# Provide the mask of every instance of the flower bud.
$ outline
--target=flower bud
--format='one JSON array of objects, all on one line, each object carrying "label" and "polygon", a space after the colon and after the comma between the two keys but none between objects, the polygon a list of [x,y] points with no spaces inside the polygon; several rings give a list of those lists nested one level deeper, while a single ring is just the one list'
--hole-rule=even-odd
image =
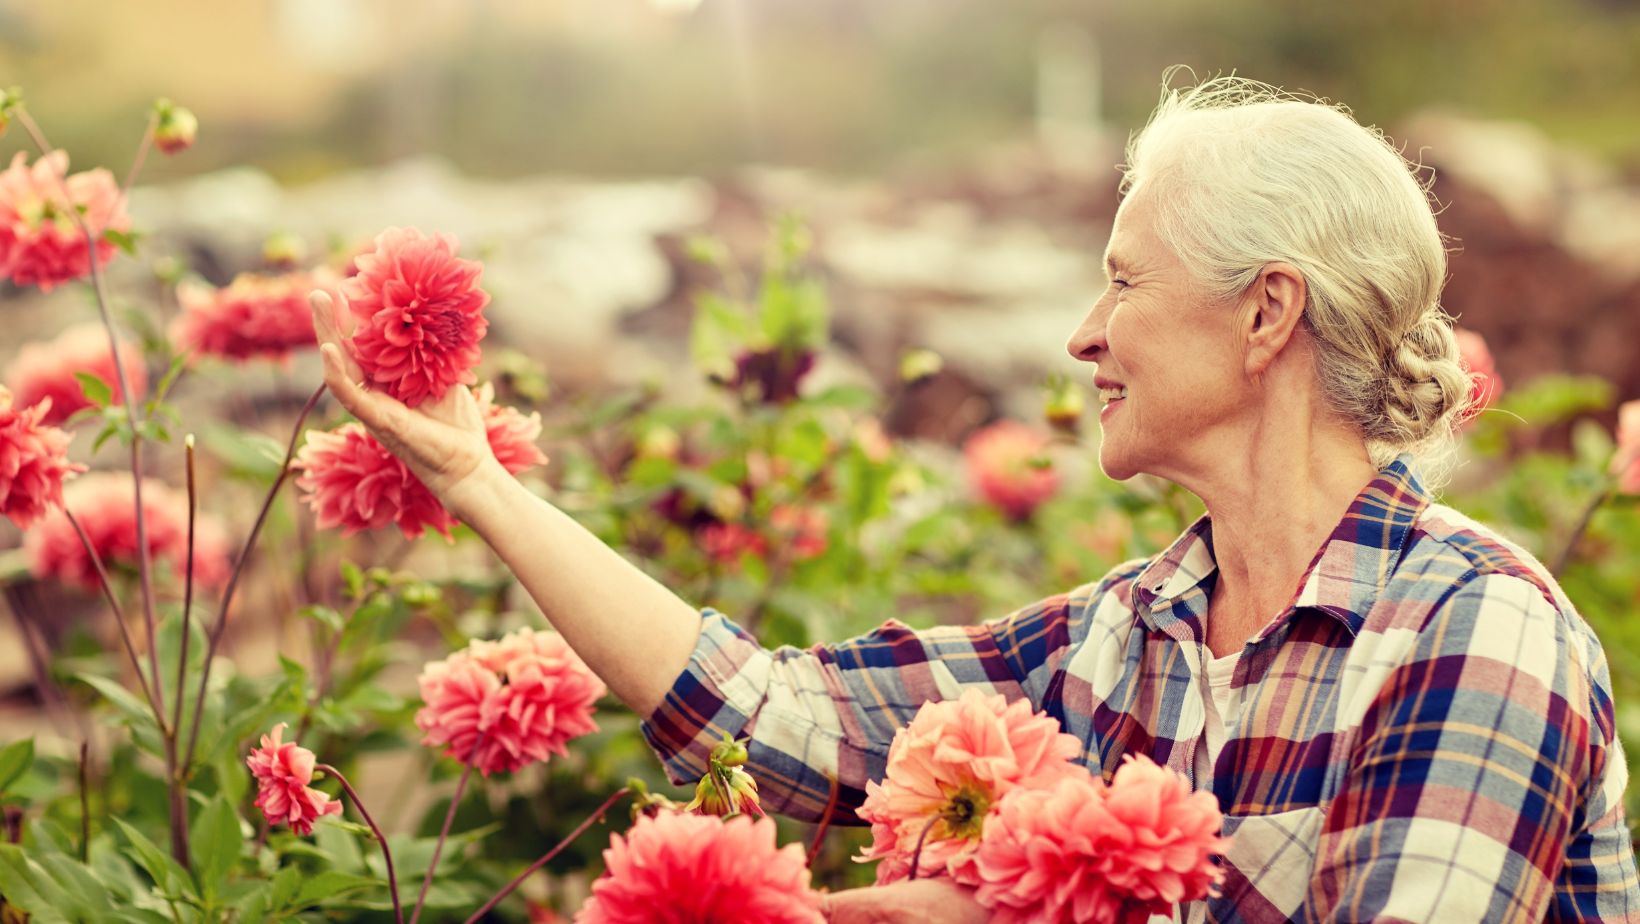
[{"label": "flower bud", "polygon": [[0,89],[0,135],[4,134],[10,122],[12,109],[20,105],[22,100],[20,88],[11,88],[9,89]]},{"label": "flower bud", "polygon": [[726,767],[741,767],[748,761],[749,757],[747,749],[743,743],[725,736],[724,740],[714,747],[710,759]]},{"label": "flower bud", "polygon": [[676,461],[679,457],[682,445],[681,437],[675,429],[663,426],[656,426],[644,431],[637,441],[636,450],[639,457],[644,458],[662,459]]},{"label": "flower bud", "polygon": [[732,768],[714,767],[712,772],[698,782],[694,799],[685,806],[685,810],[696,814],[726,816],[741,814],[760,816],[764,814],[759,802],[756,782],[749,774],[737,767]]},{"label": "flower bud", "polygon": [[179,153],[193,146],[198,128],[198,120],[190,110],[177,106],[168,99],[156,100],[154,108],[156,119],[154,131],[154,143],[163,152],[170,155]]},{"label": "flower bud", "polygon": [[943,370],[943,358],[936,352],[926,349],[914,349],[903,353],[900,362],[900,377],[905,384],[915,384],[933,376]]},{"label": "flower bud", "polygon": [[288,231],[280,231],[269,236],[264,242],[262,248],[262,260],[269,268],[282,271],[295,269],[307,260],[308,250],[306,243],[300,236]]},{"label": "flower bud", "polygon": [[1047,385],[1044,407],[1044,416],[1051,427],[1060,432],[1069,435],[1078,434],[1080,419],[1086,407],[1085,391],[1065,377],[1057,377]]}]

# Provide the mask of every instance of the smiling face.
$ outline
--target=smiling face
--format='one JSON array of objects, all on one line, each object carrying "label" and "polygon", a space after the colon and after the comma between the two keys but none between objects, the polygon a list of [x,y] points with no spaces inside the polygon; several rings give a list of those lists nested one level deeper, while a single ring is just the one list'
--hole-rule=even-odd
[{"label": "smiling face", "polygon": [[1100,466],[1109,477],[1121,481],[1143,472],[1175,480],[1212,464],[1216,444],[1222,452],[1229,445],[1221,438],[1236,422],[1247,387],[1235,338],[1235,306],[1208,299],[1176,253],[1154,231],[1153,190],[1145,189],[1126,199],[1118,211],[1106,255],[1107,287],[1066,345],[1072,357],[1095,364],[1094,379],[1102,391]]}]

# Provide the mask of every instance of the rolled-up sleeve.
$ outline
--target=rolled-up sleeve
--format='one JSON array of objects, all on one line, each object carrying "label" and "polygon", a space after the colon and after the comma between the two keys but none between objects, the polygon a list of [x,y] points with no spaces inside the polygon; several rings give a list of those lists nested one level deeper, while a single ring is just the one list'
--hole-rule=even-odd
[{"label": "rolled-up sleeve", "polygon": [[722,614],[707,608],[695,652],[663,702],[643,723],[643,733],[675,783],[689,783],[704,775],[711,746],[725,735],[749,740],[749,769],[758,782],[765,809],[807,821],[820,817],[831,796],[834,779],[838,789],[837,819],[847,823],[864,797],[865,781],[881,778],[892,738],[923,703],[958,697],[965,687],[978,686],[1014,699],[1030,698],[1036,706],[1049,683],[1053,655],[1064,648],[1069,594],[1037,602],[1001,619],[978,626],[942,626],[918,632],[892,619],[865,636],[836,644],[768,651]]},{"label": "rolled-up sleeve", "polygon": [[[1348,779],[1326,813],[1304,920],[1537,922],[1545,919],[1634,920],[1635,864],[1622,823],[1621,794],[1627,775],[1612,729],[1610,698],[1601,687],[1603,664],[1591,664],[1586,625],[1559,610],[1536,584],[1513,575],[1489,574],[1462,583],[1422,627],[1405,661],[1395,666],[1367,711],[1349,762]],[[1567,876],[1578,880],[1577,889],[1567,891]],[[1579,908],[1563,906],[1572,893]]]}]

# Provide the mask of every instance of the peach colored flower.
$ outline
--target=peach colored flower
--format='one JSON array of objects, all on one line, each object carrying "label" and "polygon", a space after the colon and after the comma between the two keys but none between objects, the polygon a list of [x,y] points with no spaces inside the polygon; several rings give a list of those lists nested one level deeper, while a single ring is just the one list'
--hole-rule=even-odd
[{"label": "peach colored flower", "polygon": [[367,378],[410,407],[441,398],[453,385],[475,383],[473,371],[480,358],[479,344],[489,325],[482,312],[490,297],[478,285],[482,264],[456,257],[457,239],[448,234],[429,236],[413,228],[389,228],[376,238],[374,251],[354,258],[359,272],[344,282],[342,289],[357,324],[351,338],[352,353]]},{"label": "peach colored flower", "polygon": [[1459,348],[1460,364],[1471,376],[1471,385],[1468,409],[1463,413],[1462,422],[1466,422],[1494,404],[1503,392],[1504,384],[1485,340],[1480,334],[1467,330],[1456,330],[1456,335]]},{"label": "peach colored flower", "polygon": [[978,496],[1015,520],[1025,520],[1044,502],[1054,496],[1060,485],[1060,476],[1043,455],[1050,441],[1046,434],[1017,421],[1003,420],[981,429],[968,438],[963,448],[971,485]]},{"label": "peach colored flower", "polygon": [[58,284],[87,276],[91,270],[87,245],[72,216],[78,209],[96,240],[98,265],[105,265],[112,257],[116,246],[103,237],[108,230],[125,231],[131,227],[122,196],[111,174],[104,168],[68,176],[68,155],[59,150],[39,158],[29,168],[25,151],[16,153],[8,169],[0,172],[0,278],[9,278],[18,286],[36,285],[46,293]]},{"label": "peach colored flower", "polygon": [[485,773],[508,772],[566,753],[565,745],[571,739],[598,730],[592,714],[597,700],[605,694],[606,687],[556,633],[522,628],[495,641],[478,640],[444,660],[426,665],[418,681],[425,706],[416,715],[417,726],[425,733],[423,744],[444,747],[444,753]]},{"label": "peach colored flower", "polygon": [[359,423],[347,423],[330,432],[308,431],[305,444],[293,460],[292,468],[300,473],[296,482],[305,502],[315,511],[319,529],[342,528],[344,536],[394,523],[407,538],[419,538],[429,527],[448,538],[456,522],[429,489],[406,466]]},{"label": "peach colored flower", "polygon": [[1629,494],[1640,494],[1640,400],[1631,400],[1619,406],[1615,451],[1611,463],[1611,472],[1617,479],[1617,490]]},{"label": "peach colored flower", "polygon": [[828,546],[829,518],[824,509],[813,507],[801,507],[794,505],[778,505],[770,510],[769,523],[773,539],[788,548],[793,559],[800,561],[814,558],[823,554]]},{"label": "peach colored flower", "polygon": [[261,748],[253,748],[246,762],[258,785],[258,796],[253,804],[262,809],[270,825],[287,824],[296,834],[304,836],[311,834],[314,822],[322,816],[342,814],[342,805],[321,791],[310,788],[316,761],[314,753],[293,743],[280,740],[287,723],[278,723],[270,734],[261,737]]},{"label": "peach colored flower", "polygon": [[1229,843],[1217,835],[1223,820],[1211,792],[1192,792],[1185,778],[1144,758],[1128,757],[1117,770],[1110,786],[1086,773],[1064,779],[1047,789],[1016,789],[1002,799],[980,845],[974,866],[978,876],[976,899],[992,911],[992,920],[1004,924],[1099,921],[1117,924],[1142,924],[1153,914],[1170,915],[1178,903],[1203,898],[1222,880],[1223,870],[1210,859]]},{"label": "peach colored flower", "polygon": [[768,554],[767,540],[759,533],[743,524],[732,522],[715,522],[703,526],[698,533],[698,540],[702,549],[710,559],[723,564],[735,564],[746,554],[762,557]]},{"label": "peach colored flower", "polygon": [[69,462],[66,452],[71,435],[44,422],[50,407],[50,399],[32,407],[16,407],[11,391],[0,385],[0,515],[9,518],[20,528],[27,529],[46,514],[49,508],[62,506],[64,480],[76,473],[86,471],[86,466]]},{"label": "peach colored flower", "polygon": [[[75,373],[90,373],[102,380],[112,391],[111,403],[117,405],[124,400],[105,328],[100,323],[88,322],[68,327],[52,340],[25,344],[5,370],[4,378],[11,386],[19,403],[28,407],[48,398],[52,401],[45,423],[60,424],[78,411],[92,405]],[[135,397],[140,400],[146,393],[147,377],[143,354],[139,346],[131,341],[122,341],[120,354]]]},{"label": "peach colored flower", "polygon": [[536,444],[541,432],[542,425],[539,413],[524,414],[509,406],[495,405],[493,387],[489,382],[475,390],[475,397],[486,426],[486,436],[493,453],[507,471],[514,474],[538,465],[545,465],[549,459]]},{"label": "peach colored flower", "polygon": [[793,843],[778,848],[774,821],[742,815],[725,820],[710,816],[663,812],[653,817],[640,817],[624,835],[614,834],[603,855],[607,872],[592,884],[592,896],[575,917],[576,924],[648,924],[661,919],[673,924],[823,924],[819,893],[812,889],[802,847]]},{"label": "peach colored flower", "polygon": [[[77,518],[107,570],[137,569],[138,549],[133,481],[127,473],[95,472],[77,478],[65,487],[63,506]],[[54,579],[95,592],[100,585],[91,559],[65,514],[53,510],[25,535],[24,549],[35,577]],[[178,581],[185,577],[187,542],[187,495],[150,478],[143,481],[143,509],[150,559],[167,563]],[[226,581],[230,571],[228,544],[219,522],[202,513],[196,517],[194,575],[197,586],[218,587]]]},{"label": "peach colored flower", "polygon": [[906,879],[915,853],[919,876],[947,875],[968,885],[976,882],[972,862],[989,817],[1000,800],[1015,788],[1047,786],[1087,770],[1075,761],[1081,756],[1081,744],[1049,716],[1033,714],[1029,701],[1019,700],[1009,705],[1002,694],[988,695],[969,687],[958,700],[926,703],[892,741],[883,783],[867,782],[867,796],[857,815],[871,824],[873,844],[856,859],[860,862],[878,860],[877,883]]},{"label": "peach colored flower", "polygon": [[218,289],[199,284],[183,284],[176,290],[182,311],[170,328],[173,341],[182,349],[242,362],[260,358],[287,361],[292,351],[316,346],[307,294],[317,288],[334,292],[338,281],[325,270],[308,273],[297,272],[280,275],[239,274],[228,287]]}]

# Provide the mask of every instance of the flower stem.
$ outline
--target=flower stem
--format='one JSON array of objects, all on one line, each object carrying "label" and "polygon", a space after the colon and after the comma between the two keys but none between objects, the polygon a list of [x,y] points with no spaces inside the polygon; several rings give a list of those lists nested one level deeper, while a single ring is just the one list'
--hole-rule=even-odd
[{"label": "flower stem", "polygon": [[[191,635],[191,611],[194,583],[197,496],[194,436],[190,433],[184,439],[188,506],[183,608],[173,708],[172,733],[166,736],[167,792],[173,857],[186,869],[191,869],[191,846],[189,842],[188,803],[185,774],[179,772],[178,749],[185,693],[186,675]],[[203,701],[196,701],[196,711]]]},{"label": "flower stem", "polygon": [[[203,704],[214,657],[226,627],[233,597],[244,568],[275,498],[290,472],[290,465],[305,421],[326,390],[324,385],[320,385],[309,398],[295,422],[279,474],[267,493],[257,517],[236,561],[220,601],[216,623],[208,634],[206,654],[201,669],[196,704]],[[183,753],[181,769],[185,778],[191,768],[196,751],[203,708],[195,707],[187,748]]]},{"label": "flower stem", "polygon": [[806,862],[811,869],[823,846],[824,838],[839,801],[840,793],[840,781],[834,777],[830,781],[830,794],[812,839]]},{"label": "flower stem", "polygon": [[426,873],[410,918],[410,924],[417,924],[429,889],[434,876],[455,815],[470,777],[475,761],[484,741],[484,735],[482,731],[478,736],[461,775],[449,805]]},{"label": "flower stem", "polygon": [[615,792],[586,819],[553,848],[518,875],[465,921],[464,924],[475,924],[488,912],[509,895],[531,875],[551,860],[597,821],[621,798],[630,792],[626,786]]},{"label": "flower stem", "polygon": [[102,589],[114,613],[121,637],[144,695],[154,713],[156,722],[163,733],[166,728],[163,710],[155,700],[129,631],[123,609],[119,604],[116,594],[99,555],[78,520],[68,508],[64,506],[63,512],[78,536],[92,563]]},{"label": "flower stem", "polygon": [[1557,556],[1550,570],[1551,576],[1558,580],[1571,561],[1579,544],[1590,525],[1595,514],[1613,495],[1613,483],[1608,477],[1602,487],[1583,510],[1566,543]]},{"label": "flower stem", "polygon": [[79,751],[78,778],[81,829],[80,852],[80,860],[82,864],[88,864],[90,832],[90,822],[88,788],[88,758],[89,744],[87,740],[82,740]]},{"label": "flower stem", "polygon": [[920,834],[914,849],[908,874],[908,881],[913,881],[917,879],[920,857],[926,839],[935,823],[940,819],[940,815],[935,815],[930,818]]},{"label": "flower stem", "polygon": [[[58,177],[58,184],[64,197],[65,211],[72,219],[85,241],[89,258],[89,271],[100,316],[108,337],[113,361],[131,432],[130,454],[133,479],[138,568],[151,674],[154,681],[154,689],[150,696],[157,711],[156,718],[163,733],[168,734],[163,715],[163,692],[160,688],[154,613],[154,598],[151,574],[151,557],[148,545],[142,493],[143,472],[141,451],[143,418],[139,413],[121,353],[118,335],[113,323],[97,250],[97,239],[74,203],[65,177]],[[25,108],[19,107],[13,113],[44,156],[51,153],[52,147]]]},{"label": "flower stem", "polygon": [[330,764],[319,764],[314,768],[336,778],[361,817],[369,827],[380,844],[383,852],[390,895],[394,911],[396,923],[403,924],[403,916],[400,904],[394,863],[387,839],[366,809],[360,797],[342,773]]},{"label": "flower stem", "polygon": [[120,193],[122,201],[127,197],[133,185],[145,162],[146,156],[151,147],[158,119],[157,114],[151,113],[149,119],[132,164],[120,189]]}]

